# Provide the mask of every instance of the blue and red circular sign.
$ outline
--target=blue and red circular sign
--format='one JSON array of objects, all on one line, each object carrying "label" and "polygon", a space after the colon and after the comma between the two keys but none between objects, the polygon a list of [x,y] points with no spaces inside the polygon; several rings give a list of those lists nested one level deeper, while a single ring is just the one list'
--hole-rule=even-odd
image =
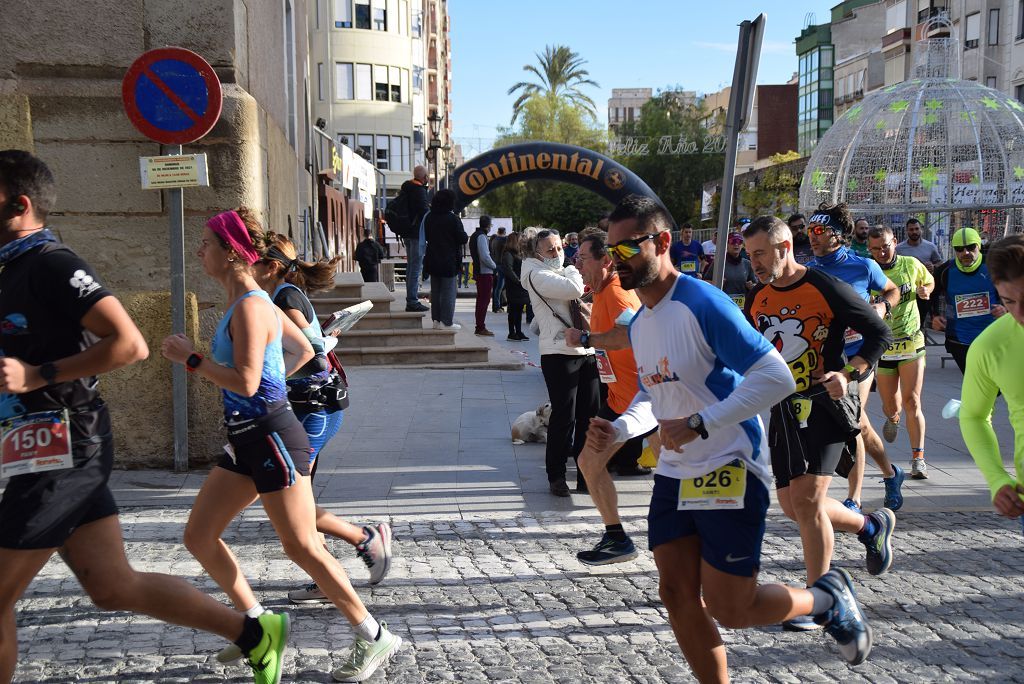
[{"label": "blue and red circular sign", "polygon": [[221,85],[213,68],[198,54],[182,48],[169,47],[147,51],[131,65],[122,81],[122,98],[127,117],[138,130],[152,140],[165,144],[179,145],[194,142],[208,133],[219,119],[222,105]]}]

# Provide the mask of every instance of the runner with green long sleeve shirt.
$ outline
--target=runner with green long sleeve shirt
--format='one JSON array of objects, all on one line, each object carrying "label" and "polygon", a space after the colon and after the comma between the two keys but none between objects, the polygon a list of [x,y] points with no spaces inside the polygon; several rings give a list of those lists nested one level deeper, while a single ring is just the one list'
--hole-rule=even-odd
[{"label": "runner with green long sleeve shirt", "polygon": [[[1017,235],[1001,240],[992,247],[987,259],[992,280],[1009,315],[1001,317],[986,328],[972,343],[968,352],[959,417],[962,435],[971,454],[989,485],[994,506],[999,513],[1010,518],[1020,518],[1024,529],[1024,358],[1019,350],[1024,346],[1024,236]],[[997,437],[991,423],[992,410],[997,396],[1001,391],[1007,404],[1011,424],[1015,434],[1014,456],[1015,474],[1008,473],[1004,466]]]}]

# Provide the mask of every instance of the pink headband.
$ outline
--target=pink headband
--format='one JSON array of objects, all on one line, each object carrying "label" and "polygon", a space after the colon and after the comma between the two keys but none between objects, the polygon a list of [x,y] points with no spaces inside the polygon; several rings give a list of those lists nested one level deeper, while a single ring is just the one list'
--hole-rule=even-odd
[{"label": "pink headband", "polygon": [[261,258],[254,247],[248,232],[241,218],[236,211],[230,210],[219,214],[209,219],[206,225],[240,256],[250,265],[254,264]]}]

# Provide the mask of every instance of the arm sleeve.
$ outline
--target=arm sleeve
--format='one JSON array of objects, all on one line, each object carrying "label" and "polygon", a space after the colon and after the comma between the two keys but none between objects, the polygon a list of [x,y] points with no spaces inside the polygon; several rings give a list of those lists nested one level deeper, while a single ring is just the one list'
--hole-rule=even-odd
[{"label": "arm sleeve", "polygon": [[478,258],[483,265],[493,270],[497,269],[497,266],[491,256],[486,236],[482,233],[477,238],[477,244]]},{"label": "arm sleeve", "polygon": [[878,361],[885,350],[892,342],[891,330],[868,303],[863,300],[848,284],[833,278],[826,281],[823,276],[817,283],[839,322],[863,335],[863,344],[857,354],[873,366]]},{"label": "arm sleeve", "polygon": [[460,218],[456,216],[455,219],[457,222],[456,240],[457,244],[462,245],[466,245],[469,240],[469,235],[465,232],[465,228],[463,223]]},{"label": "arm sleeve", "polygon": [[532,271],[529,276],[529,283],[538,294],[551,299],[566,300],[577,299],[583,295],[584,287],[582,275],[572,266],[564,268],[563,275],[546,268],[540,268]]},{"label": "arm sleeve", "polygon": [[915,267],[915,286],[928,286],[934,284],[934,277],[920,261],[915,260],[914,269]]},{"label": "arm sleeve", "polygon": [[868,269],[868,291],[882,293],[890,281],[884,273],[879,265],[872,259],[867,259]]},{"label": "arm sleeve", "polygon": [[930,299],[931,303],[931,312],[933,316],[940,316],[945,314],[945,307],[946,291],[948,280],[948,274],[949,262],[945,262],[935,269],[934,276],[936,286]]},{"label": "arm sleeve", "polygon": [[624,441],[647,433],[658,427],[658,423],[653,413],[651,397],[645,390],[639,389],[629,406],[612,424],[617,434],[616,442]]},{"label": "arm sleeve", "polygon": [[520,279],[516,276],[514,268],[514,257],[512,253],[507,251],[501,255],[501,269],[504,276],[508,282],[518,285],[520,285]]},{"label": "arm sleeve", "polygon": [[773,349],[752,364],[740,384],[723,400],[699,412],[706,426],[709,431],[728,425],[734,425],[765,411],[794,392],[796,387],[792,373],[779,353]]},{"label": "arm sleeve", "polygon": [[964,376],[959,419],[962,436],[971,455],[988,484],[993,498],[1000,488],[1006,485],[1015,485],[1015,481],[1005,469],[1001,460],[998,438],[992,426],[991,415],[999,389],[991,377],[983,350],[975,343],[969,348]]}]

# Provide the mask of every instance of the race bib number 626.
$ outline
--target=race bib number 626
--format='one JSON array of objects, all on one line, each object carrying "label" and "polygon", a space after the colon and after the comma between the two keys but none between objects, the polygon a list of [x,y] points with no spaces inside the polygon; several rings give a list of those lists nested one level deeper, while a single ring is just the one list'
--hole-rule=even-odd
[{"label": "race bib number 626", "polygon": [[73,464],[68,417],[67,411],[44,411],[12,417],[0,423],[0,477],[10,477],[23,474],[70,468]]},{"label": "race bib number 626", "polygon": [[705,510],[738,509],[743,508],[747,481],[747,468],[744,462],[738,459],[711,472],[698,477],[680,480],[678,510]]}]

